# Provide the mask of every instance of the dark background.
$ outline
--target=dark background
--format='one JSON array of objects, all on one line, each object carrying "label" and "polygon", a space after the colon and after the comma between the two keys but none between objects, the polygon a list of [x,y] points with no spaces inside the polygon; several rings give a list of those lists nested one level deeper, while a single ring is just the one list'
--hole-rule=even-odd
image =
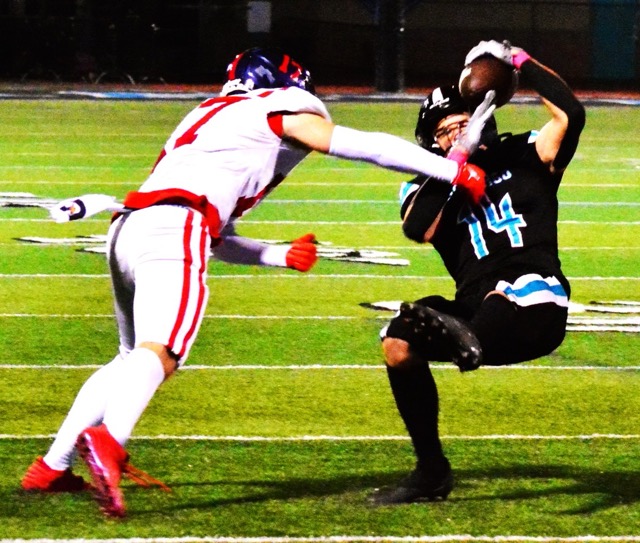
[{"label": "dark background", "polygon": [[319,85],[361,85],[392,92],[408,88],[451,82],[459,73],[466,51],[482,39],[508,39],[560,73],[572,86],[590,88],[640,88],[639,47],[640,0],[293,0],[0,0],[0,80],[15,82],[154,83],[221,84],[226,66],[236,53],[254,45],[279,45],[308,67]]}]

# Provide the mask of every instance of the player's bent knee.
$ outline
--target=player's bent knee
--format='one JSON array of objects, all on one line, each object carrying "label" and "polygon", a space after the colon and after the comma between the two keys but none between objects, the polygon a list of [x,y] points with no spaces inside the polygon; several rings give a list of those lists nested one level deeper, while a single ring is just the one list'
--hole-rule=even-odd
[{"label": "player's bent knee", "polygon": [[165,346],[159,343],[151,342],[142,342],[136,347],[149,349],[157,355],[161,362],[164,369],[165,379],[171,376],[176,370],[178,366],[178,362],[174,354]]},{"label": "player's bent knee", "polygon": [[409,343],[401,339],[388,337],[383,340],[382,345],[383,351],[385,358],[386,364],[391,367],[401,367],[407,365],[411,361],[412,357]]}]

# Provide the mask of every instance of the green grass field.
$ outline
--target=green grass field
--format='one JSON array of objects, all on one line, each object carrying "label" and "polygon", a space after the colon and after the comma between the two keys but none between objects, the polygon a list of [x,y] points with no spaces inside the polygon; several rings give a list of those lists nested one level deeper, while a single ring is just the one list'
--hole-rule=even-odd
[{"label": "green grass field", "polygon": [[[370,507],[366,498],[373,488],[393,483],[413,467],[413,454],[390,394],[378,344],[378,331],[391,314],[362,307],[363,302],[415,299],[431,293],[453,294],[453,285],[434,251],[402,238],[396,193],[404,175],[313,154],[272,196],[240,222],[240,233],[261,239],[288,240],[312,230],[329,247],[388,251],[410,261],[409,267],[322,260],[308,275],[280,269],[258,269],[211,262],[209,283],[212,294],[202,330],[185,369],[161,388],[142,418],[129,445],[133,463],[170,485],[171,493],[124,484],[129,516],[122,521],[105,520],[90,495],[31,495],[20,490],[20,478],[36,455],[45,453],[78,388],[94,368],[110,360],[118,348],[105,256],[80,252],[78,245],[26,243],[18,237],[68,238],[106,233],[108,214],[66,225],[51,223],[42,207],[0,208],[0,424],[0,540],[68,540],[269,542],[296,541],[640,541],[640,337],[634,314],[584,313],[581,331],[570,331],[564,344],[550,356],[519,366],[460,374],[449,364],[433,368],[441,393],[441,431],[458,483],[447,502],[383,508]],[[55,200],[97,191],[121,198],[143,181],[169,133],[194,102],[0,101],[0,194],[23,192]],[[640,301],[640,159],[637,141],[640,107],[590,107],[580,147],[560,190],[560,244],[565,273],[572,279],[573,303]],[[385,130],[411,140],[418,104],[328,104],[336,122],[368,130]],[[500,129],[518,132],[546,122],[542,106],[507,105],[497,112]],[[615,317],[624,331],[593,331],[599,319],[610,329]]]}]

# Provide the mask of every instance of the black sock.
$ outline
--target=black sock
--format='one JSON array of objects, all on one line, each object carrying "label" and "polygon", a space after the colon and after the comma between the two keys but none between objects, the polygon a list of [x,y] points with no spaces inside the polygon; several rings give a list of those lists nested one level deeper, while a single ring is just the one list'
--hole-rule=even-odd
[{"label": "black sock", "polygon": [[438,433],[438,395],[437,388],[427,362],[407,368],[395,368],[387,365],[387,373],[398,410],[404,422],[412,442],[417,458],[417,465],[430,470],[439,469],[448,464],[444,456]]}]

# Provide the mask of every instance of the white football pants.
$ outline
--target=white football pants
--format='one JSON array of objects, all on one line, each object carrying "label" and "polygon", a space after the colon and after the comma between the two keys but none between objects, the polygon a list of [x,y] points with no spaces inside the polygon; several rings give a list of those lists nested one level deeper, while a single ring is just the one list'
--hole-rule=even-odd
[{"label": "white football pants", "polygon": [[209,293],[206,283],[210,238],[204,218],[201,214],[185,207],[174,205],[159,205],[121,215],[109,228],[108,242],[108,256],[115,302],[115,310],[120,336],[120,348],[123,356],[142,342],[155,342],[165,346],[176,355],[180,365],[184,363],[201,325]]}]

